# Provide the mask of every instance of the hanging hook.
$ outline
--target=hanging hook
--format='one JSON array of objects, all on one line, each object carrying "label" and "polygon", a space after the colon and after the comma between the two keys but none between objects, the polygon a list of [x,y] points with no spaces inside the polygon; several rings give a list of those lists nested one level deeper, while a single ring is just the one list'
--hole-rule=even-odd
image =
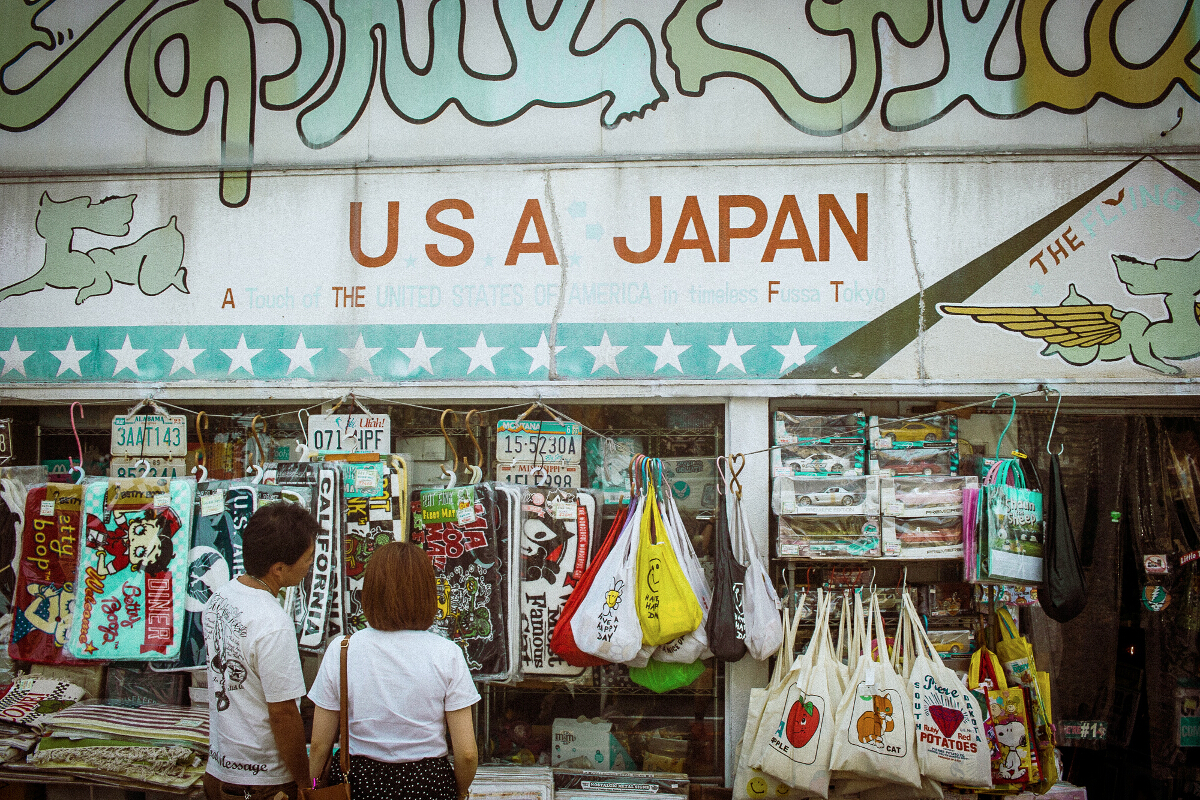
[{"label": "hanging hook", "polygon": [[[457,470],[459,458],[456,448],[446,428],[445,419],[448,414],[454,414],[456,418],[458,414],[451,409],[445,409],[442,414],[439,422],[445,441],[453,456],[453,462],[448,470],[443,464],[442,472],[444,476]],[[453,481],[445,488],[450,488],[454,485]]]},{"label": "hanging hook", "polygon": [[[70,407],[70,418],[72,430],[76,442],[79,459],[79,467],[82,469],[84,461],[81,443],[79,437],[74,416],[74,409],[77,405],[80,409],[80,419],[84,419],[84,409],[81,402],[75,400]],[[74,467],[75,465],[72,459],[69,457],[69,466]]]},{"label": "hanging hook", "polygon": [[256,462],[260,464],[265,460],[264,457],[265,454],[257,430],[257,425],[262,415],[255,415],[252,421],[251,428],[251,434],[255,443],[257,454]]},{"label": "hanging hook", "polygon": [[[1058,396],[1053,419],[1046,443],[1046,452],[1051,455],[1054,455],[1050,448],[1050,443],[1052,439],[1055,428],[1062,396],[1059,390],[1047,387],[1046,392],[1045,400],[1048,401],[1050,392],[1054,392]],[[1064,447],[1061,442],[1058,454],[1061,457]]]},{"label": "hanging hook", "polygon": [[208,471],[205,465],[201,464],[197,464],[197,466],[193,467],[190,474],[197,475],[197,483],[205,483],[208,479]]},{"label": "hanging hook", "polygon": [[477,456],[475,464],[473,466],[481,469],[483,457],[483,453],[479,443],[471,427],[471,420],[473,415],[479,415],[480,411],[472,409],[467,412],[464,423],[469,437],[476,450]]},{"label": "hanging hook", "polygon": [[147,459],[141,458],[136,461],[134,466],[138,471],[135,477],[142,478],[150,471],[150,464]]},{"label": "hanging hook", "polygon": [[[208,419],[205,411],[201,411],[197,413],[196,422],[196,428],[199,445],[197,460],[198,465],[202,465],[206,464],[206,449],[203,432],[208,429]],[[204,473],[207,474],[207,469]]]},{"label": "hanging hook", "polygon": [[1015,418],[1016,409],[1017,405],[1016,398],[1007,392],[1003,392],[994,397],[990,407],[995,408],[997,402],[1003,397],[1007,397],[1011,400],[1012,404],[1009,418],[996,444],[996,457],[1000,459],[1000,449],[1004,439],[1011,425]]},{"label": "hanging hook", "polygon": [[77,485],[82,484],[85,474],[83,467],[79,465],[70,466],[69,474],[78,474],[74,482]]},{"label": "hanging hook", "polygon": [[252,475],[251,484],[256,485],[261,483],[264,472],[263,468],[259,464],[255,464],[246,468],[246,475]]},{"label": "hanging hook", "polygon": [[742,486],[739,477],[745,466],[745,456],[741,453],[737,453],[730,457],[730,471],[731,475],[730,480],[731,488],[735,493],[739,501],[742,496]]}]

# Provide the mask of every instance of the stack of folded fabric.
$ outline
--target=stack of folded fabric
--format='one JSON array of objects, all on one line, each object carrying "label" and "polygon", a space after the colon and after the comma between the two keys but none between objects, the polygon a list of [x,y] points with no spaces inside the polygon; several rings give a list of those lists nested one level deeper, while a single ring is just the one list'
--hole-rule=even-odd
[{"label": "stack of folded fabric", "polygon": [[69,706],[86,696],[83,689],[67,681],[49,678],[24,677],[16,681],[0,698],[0,763],[8,763],[24,759],[26,753],[33,749],[41,735],[43,724],[52,714]]},{"label": "stack of folded fabric", "polygon": [[208,710],[166,705],[145,705],[134,708],[98,701],[89,701],[74,705],[55,714],[44,722],[45,735],[27,761],[42,771],[53,770],[91,781],[132,789],[185,790],[197,783],[204,773],[208,746]]}]

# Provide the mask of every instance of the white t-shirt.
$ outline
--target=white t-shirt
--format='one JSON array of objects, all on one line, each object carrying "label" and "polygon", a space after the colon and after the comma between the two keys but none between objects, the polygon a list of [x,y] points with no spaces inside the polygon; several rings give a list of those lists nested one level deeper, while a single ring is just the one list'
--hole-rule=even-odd
[{"label": "white t-shirt", "polygon": [[210,699],[210,747],[207,772],[221,780],[233,784],[264,785],[287,783],[294,780],[281,757],[270,725],[267,704],[297,699],[304,695],[305,687],[293,622],[278,603],[264,590],[249,587],[234,579],[216,590],[203,611],[203,626],[208,655],[208,680]]},{"label": "white t-shirt", "polygon": [[[480,700],[461,649],[452,642],[427,631],[380,631],[368,628],[353,634],[348,649],[349,753],[391,763],[414,761],[448,754],[444,713],[469,707]],[[327,710],[340,711],[340,646],[343,636],[331,640],[308,697],[318,706]]]}]

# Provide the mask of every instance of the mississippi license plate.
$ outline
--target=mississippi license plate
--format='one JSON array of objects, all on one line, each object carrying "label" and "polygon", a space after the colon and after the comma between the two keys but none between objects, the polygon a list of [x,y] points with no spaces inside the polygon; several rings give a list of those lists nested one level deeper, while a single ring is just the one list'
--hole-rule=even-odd
[{"label": "mississippi license plate", "polygon": [[314,415],[309,417],[308,428],[308,447],[319,452],[364,453],[391,454],[390,416],[383,414],[372,415],[356,414],[352,415]]},{"label": "mississippi license plate", "polygon": [[580,488],[581,470],[580,465],[549,464],[541,465],[500,463],[496,464],[496,481],[524,486],[540,485],[555,488]]},{"label": "mississippi license plate", "polygon": [[135,415],[131,416],[114,416],[112,424],[111,455],[116,456],[159,457],[182,457],[186,455],[187,440],[186,429],[186,420],[184,416]]},{"label": "mississippi license plate", "polygon": [[497,422],[497,443],[496,458],[497,462],[512,464],[580,464],[582,451],[582,426],[578,423],[571,423],[507,420]]}]

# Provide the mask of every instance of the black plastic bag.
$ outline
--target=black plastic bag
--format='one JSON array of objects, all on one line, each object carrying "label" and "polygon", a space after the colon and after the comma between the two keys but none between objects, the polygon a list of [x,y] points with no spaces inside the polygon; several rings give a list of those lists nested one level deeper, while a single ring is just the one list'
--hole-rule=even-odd
[{"label": "black plastic bag", "polygon": [[712,601],[706,626],[709,648],[718,659],[731,662],[740,660],[747,652],[745,641],[745,623],[743,602],[746,567],[737,561],[732,550],[725,497],[719,495],[715,537],[715,571]]},{"label": "black plastic bag", "polygon": [[1061,466],[1057,455],[1051,455],[1049,487],[1043,496],[1044,500],[1043,518],[1045,524],[1043,581],[1038,594],[1040,604],[1049,617],[1061,623],[1068,622],[1082,612],[1087,602],[1086,584],[1070,523],[1065,494],[1062,483]]}]

